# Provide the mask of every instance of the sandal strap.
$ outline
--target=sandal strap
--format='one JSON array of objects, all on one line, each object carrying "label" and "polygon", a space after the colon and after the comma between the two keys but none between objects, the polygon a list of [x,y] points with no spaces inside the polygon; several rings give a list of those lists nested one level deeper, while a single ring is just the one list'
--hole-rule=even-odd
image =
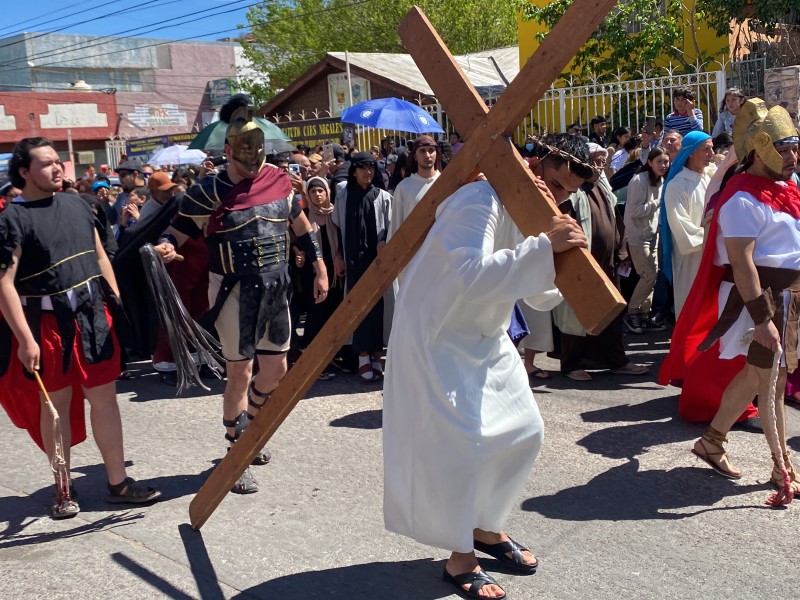
[{"label": "sandal strap", "polygon": [[[259,410],[264,406],[271,396],[271,392],[260,392],[255,386],[254,380],[249,386],[248,403],[249,406]],[[255,402],[253,398],[254,396],[263,400],[259,403]],[[248,419],[251,420],[256,418],[248,413]]]},{"label": "sandal strap", "polygon": [[453,580],[461,586],[466,584],[470,584],[469,591],[474,594],[477,594],[482,587],[488,584],[497,585],[497,581],[485,572],[482,570],[476,573],[472,572],[462,573],[462,574],[451,576]]},{"label": "sandal strap", "polygon": [[246,429],[248,424],[248,415],[247,411],[243,411],[234,419],[227,419],[223,418],[222,422],[225,428],[232,428],[235,430],[233,436],[226,431],[224,438],[231,443],[235,443]]},{"label": "sandal strap", "polygon": [[143,498],[152,495],[154,490],[151,488],[143,486],[130,477],[126,477],[121,483],[113,485],[108,482],[108,489],[111,494],[115,496],[122,496],[130,498]]},{"label": "sandal strap", "polygon": [[703,434],[702,438],[708,441],[714,445],[722,449],[722,443],[727,443],[728,441],[727,436],[721,432],[710,426],[704,434]]}]

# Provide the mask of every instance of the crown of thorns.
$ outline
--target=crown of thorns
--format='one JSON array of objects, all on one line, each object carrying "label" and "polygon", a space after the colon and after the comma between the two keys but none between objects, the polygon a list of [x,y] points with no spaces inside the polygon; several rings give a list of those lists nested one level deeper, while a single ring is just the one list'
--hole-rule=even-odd
[{"label": "crown of thorns", "polygon": [[555,147],[544,143],[540,141],[533,142],[538,146],[546,150],[546,153],[539,158],[542,160],[552,154],[554,154],[566,160],[568,164],[573,163],[595,171],[595,166],[582,161],[573,155]]}]

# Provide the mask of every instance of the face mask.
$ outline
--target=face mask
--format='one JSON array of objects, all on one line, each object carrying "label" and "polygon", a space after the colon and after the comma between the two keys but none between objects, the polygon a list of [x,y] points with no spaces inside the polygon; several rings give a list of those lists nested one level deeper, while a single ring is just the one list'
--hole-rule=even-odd
[{"label": "face mask", "polygon": [[528,151],[532,151],[534,147],[534,144],[532,143],[526,143],[525,145],[525,149]]}]

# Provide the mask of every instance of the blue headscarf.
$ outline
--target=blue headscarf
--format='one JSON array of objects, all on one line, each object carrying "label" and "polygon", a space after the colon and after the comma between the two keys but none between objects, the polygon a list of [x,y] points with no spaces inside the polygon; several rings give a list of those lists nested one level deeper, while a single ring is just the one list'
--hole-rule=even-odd
[{"label": "blue headscarf", "polygon": [[665,194],[668,185],[675,176],[682,171],[689,156],[702,144],[712,137],[703,131],[692,131],[683,138],[681,149],[675,160],[670,166],[662,189],[660,219],[661,254],[662,260],[661,268],[664,275],[671,284],[673,280],[672,261],[672,243],[671,232],[664,203]]}]

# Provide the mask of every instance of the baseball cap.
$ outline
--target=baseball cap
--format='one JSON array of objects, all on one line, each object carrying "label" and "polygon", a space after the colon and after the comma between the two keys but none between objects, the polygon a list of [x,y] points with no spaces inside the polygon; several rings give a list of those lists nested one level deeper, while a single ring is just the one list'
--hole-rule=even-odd
[{"label": "baseball cap", "polygon": [[132,171],[141,172],[143,167],[143,163],[139,160],[135,159],[128,159],[123,162],[117,166],[117,172],[122,171]]},{"label": "baseball cap", "polygon": [[173,183],[169,175],[164,172],[156,172],[147,179],[147,183],[149,190],[153,191],[155,190],[164,191],[169,190],[177,186],[177,184]]},{"label": "baseball cap", "polygon": [[346,156],[343,147],[339,144],[333,143],[329,146],[331,146],[333,154],[334,159],[342,159]]},{"label": "baseball cap", "polygon": [[309,161],[313,164],[315,164],[321,161],[322,160],[322,156],[317,153],[313,153],[308,156]]},{"label": "baseball cap", "polygon": [[93,192],[100,188],[110,188],[109,184],[104,181],[98,181],[94,183],[93,184],[91,190]]}]

